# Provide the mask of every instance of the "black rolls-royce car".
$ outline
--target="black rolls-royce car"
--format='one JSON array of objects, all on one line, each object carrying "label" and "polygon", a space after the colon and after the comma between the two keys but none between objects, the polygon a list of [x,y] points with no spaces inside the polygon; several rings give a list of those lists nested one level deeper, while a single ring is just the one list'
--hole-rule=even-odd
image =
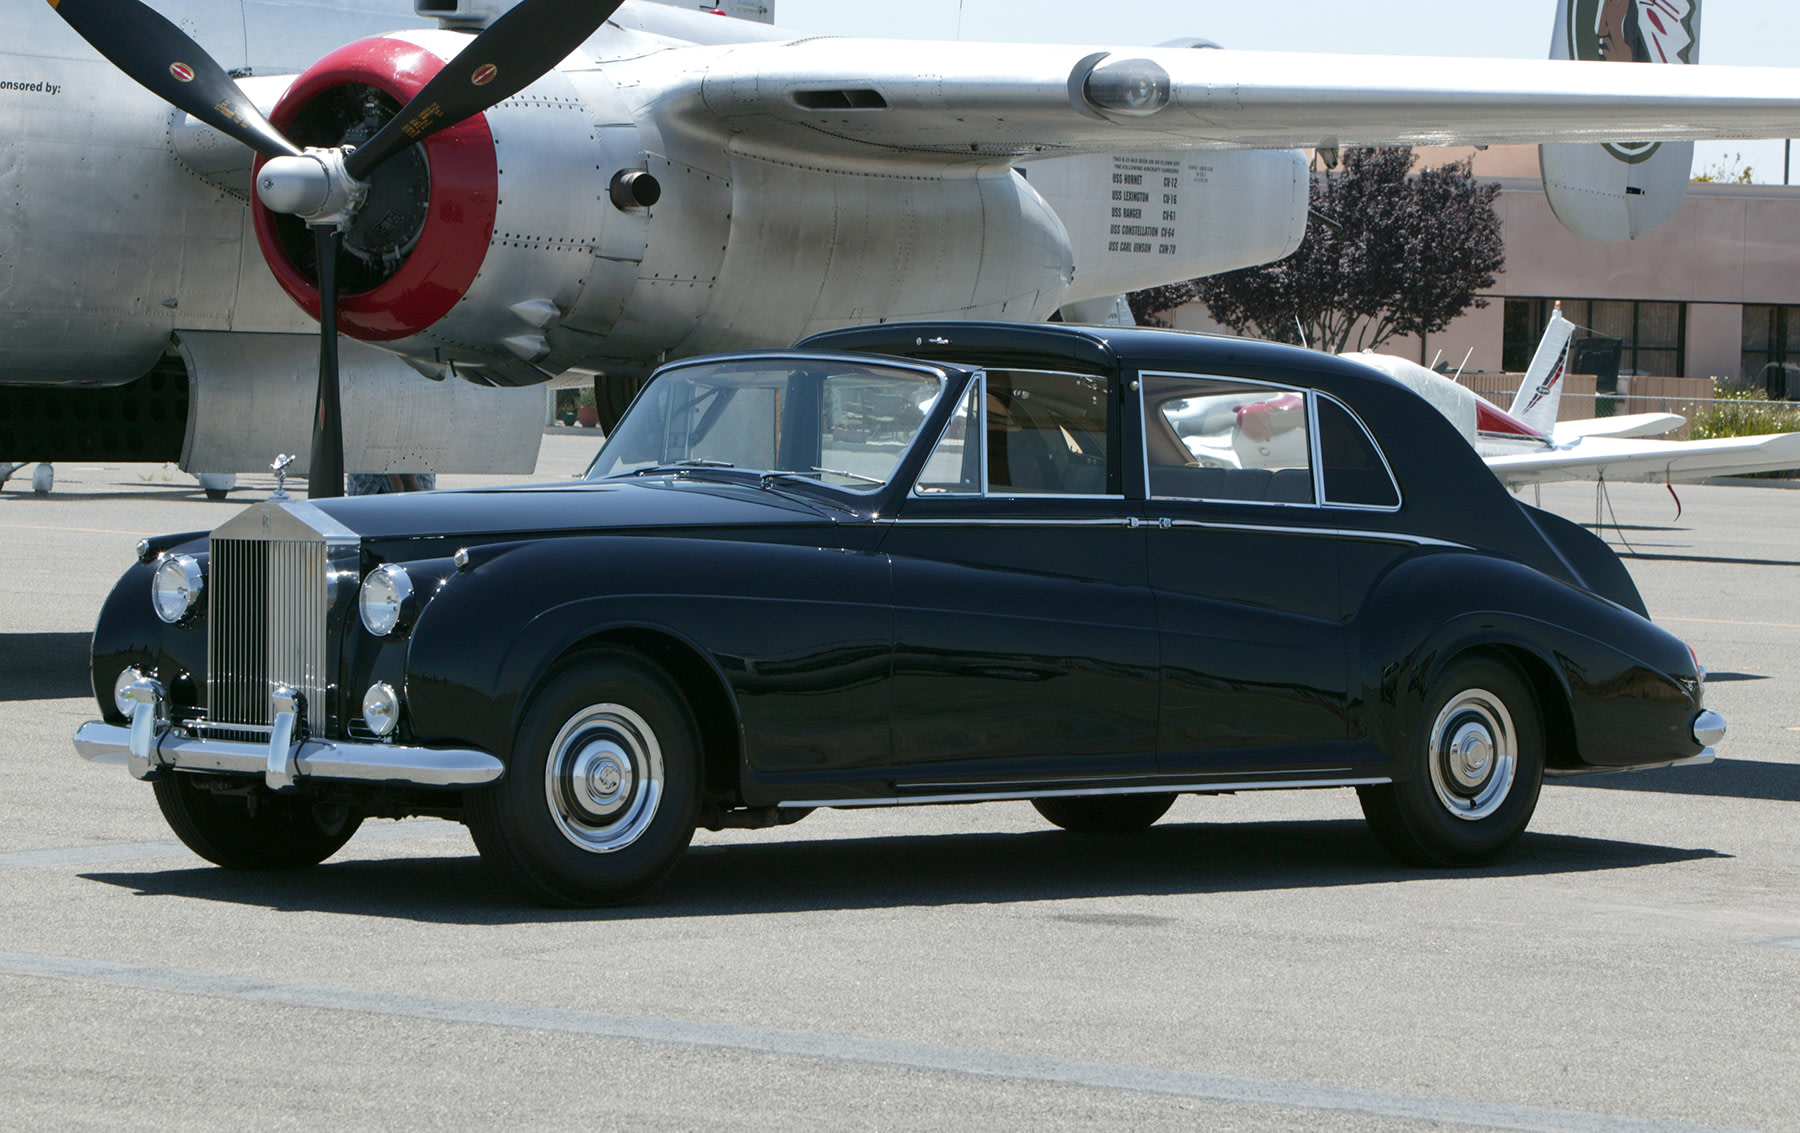
[{"label": "black rolls-royce car", "polygon": [[1703,670],[1684,643],[1655,626],[1617,557],[1588,531],[1512,499],[1449,422],[1411,392],[1359,363],[1269,344],[1135,329],[938,324],[878,326],[819,335],[791,351],[686,360],[656,374],[576,484],[254,505],[214,531],[147,539],[98,619],[93,680],[103,716],[75,736],[83,756],[123,761],[149,782],[173,830],[201,856],[232,869],[298,868],[324,860],[367,818],[435,814],[467,823],[482,854],[535,900],[578,905],[631,899],[668,873],[698,827],[762,827],[796,820],[813,808],[1021,799],[1073,832],[1126,832],[1153,824],[1178,794],[1354,786],[1380,843],[1407,862],[1451,866],[1490,860],[1524,831],[1545,776],[1708,761],[1725,722],[1702,705]]}]

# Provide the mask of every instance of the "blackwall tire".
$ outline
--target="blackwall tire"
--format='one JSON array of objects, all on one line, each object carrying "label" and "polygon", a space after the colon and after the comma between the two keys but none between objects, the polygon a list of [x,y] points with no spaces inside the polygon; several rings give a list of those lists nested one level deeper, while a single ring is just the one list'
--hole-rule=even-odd
[{"label": "blackwall tire", "polygon": [[679,860],[691,840],[698,818],[702,762],[697,726],[682,694],[661,669],[630,653],[593,654],[551,678],[534,696],[517,735],[506,776],[498,783],[465,796],[465,818],[482,856],[530,900],[557,907],[592,907],[632,901],[658,884]]},{"label": "blackwall tire", "polygon": [[1034,798],[1031,803],[1043,817],[1058,827],[1077,833],[1112,834],[1134,833],[1147,829],[1166,813],[1177,796],[1172,793]]},{"label": "blackwall tire", "polygon": [[167,772],[153,784],[158,804],[176,837],[201,857],[227,869],[253,871],[295,870],[314,866],[333,855],[354,835],[362,820],[339,805],[257,791],[253,810],[243,795],[216,795],[198,784],[192,775]]},{"label": "blackwall tire", "polygon": [[1433,867],[1457,867],[1483,864],[1499,856],[1523,834],[1538,801],[1545,764],[1545,736],[1541,711],[1528,683],[1510,664],[1481,654],[1452,662],[1430,693],[1403,756],[1405,777],[1394,783],[1357,788],[1364,813],[1375,838],[1393,855],[1410,864]]}]

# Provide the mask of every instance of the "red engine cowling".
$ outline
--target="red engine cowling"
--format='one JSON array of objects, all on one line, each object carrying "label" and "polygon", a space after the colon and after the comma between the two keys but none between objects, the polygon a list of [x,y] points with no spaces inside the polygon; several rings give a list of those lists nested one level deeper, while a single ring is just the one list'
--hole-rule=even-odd
[{"label": "red engine cowling", "polygon": [[[374,175],[370,197],[346,239],[338,322],[341,332],[367,341],[390,342],[416,335],[439,323],[464,298],[480,271],[494,234],[500,185],[495,143],[485,115],[477,115],[426,139],[421,162],[416,152],[391,159]],[[300,145],[330,146],[368,134],[423,87],[445,63],[440,55],[408,38],[380,37],[351,43],[326,56],[296,79],[270,115],[277,127]],[[269,211],[258,203],[253,208],[255,231],[264,256],[281,288],[316,320],[320,307],[311,241],[301,220]]]}]

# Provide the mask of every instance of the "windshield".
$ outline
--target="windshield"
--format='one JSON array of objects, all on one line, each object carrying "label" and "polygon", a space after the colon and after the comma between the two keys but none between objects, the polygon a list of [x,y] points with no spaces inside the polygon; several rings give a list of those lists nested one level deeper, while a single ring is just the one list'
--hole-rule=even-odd
[{"label": "windshield", "polygon": [[855,491],[874,491],[890,479],[941,392],[942,379],[933,374],[850,361],[774,358],[696,364],[662,372],[639,396],[598,455],[587,477],[592,480],[664,469],[723,468],[794,475]]}]

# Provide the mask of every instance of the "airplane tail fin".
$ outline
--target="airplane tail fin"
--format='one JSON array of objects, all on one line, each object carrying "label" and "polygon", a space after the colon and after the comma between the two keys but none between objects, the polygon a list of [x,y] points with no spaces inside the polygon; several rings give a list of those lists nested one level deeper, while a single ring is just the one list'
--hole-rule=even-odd
[{"label": "airplane tail fin", "polygon": [[1564,380],[1575,326],[1564,317],[1559,302],[1554,310],[1522,384],[1509,410],[1509,415],[1547,437],[1553,435],[1564,384]]},{"label": "airplane tail fin", "polygon": [[[1553,211],[1566,228],[1585,238],[1600,241],[1621,241],[1640,237],[1672,216],[1683,200],[1692,169],[1694,143],[1558,143],[1539,146],[1543,181]],[[1699,62],[1701,0],[1559,0],[1550,58],[1587,61],[1686,64]]]}]

